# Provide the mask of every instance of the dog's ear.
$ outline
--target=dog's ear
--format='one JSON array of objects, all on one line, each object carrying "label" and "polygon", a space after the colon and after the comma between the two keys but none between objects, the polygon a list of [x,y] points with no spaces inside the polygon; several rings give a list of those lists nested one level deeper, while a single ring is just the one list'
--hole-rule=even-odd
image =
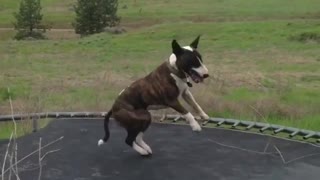
[{"label": "dog's ear", "polygon": [[172,47],[173,53],[177,56],[181,55],[183,52],[183,50],[176,40],[174,39],[172,42]]},{"label": "dog's ear", "polygon": [[195,49],[199,48],[198,47],[199,40],[201,35],[198,35],[196,39],[190,44],[190,48],[191,47]]}]

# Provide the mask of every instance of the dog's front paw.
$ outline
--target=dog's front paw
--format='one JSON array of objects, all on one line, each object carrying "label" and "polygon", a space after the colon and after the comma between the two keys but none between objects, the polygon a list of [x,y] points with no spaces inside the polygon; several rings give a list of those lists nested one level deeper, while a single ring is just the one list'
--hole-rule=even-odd
[{"label": "dog's front paw", "polygon": [[190,125],[193,131],[198,132],[200,132],[202,129],[200,125],[196,122],[194,122],[191,124]]},{"label": "dog's front paw", "polygon": [[205,113],[201,113],[200,115],[201,119],[208,120],[210,117]]}]

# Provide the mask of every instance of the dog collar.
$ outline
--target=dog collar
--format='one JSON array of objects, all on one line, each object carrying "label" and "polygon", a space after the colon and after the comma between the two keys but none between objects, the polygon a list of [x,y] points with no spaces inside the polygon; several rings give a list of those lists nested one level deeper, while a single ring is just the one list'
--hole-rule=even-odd
[{"label": "dog collar", "polygon": [[184,72],[186,77],[187,82],[186,82],[189,87],[192,87],[193,86],[191,82],[189,80],[189,75],[188,74]]},{"label": "dog collar", "polygon": [[180,71],[177,69],[171,66],[169,60],[166,62],[166,64],[169,69],[171,73],[175,75],[181,79],[186,79],[186,84],[190,87],[192,87],[193,86],[191,82],[189,80],[189,76],[186,72],[182,71]]}]

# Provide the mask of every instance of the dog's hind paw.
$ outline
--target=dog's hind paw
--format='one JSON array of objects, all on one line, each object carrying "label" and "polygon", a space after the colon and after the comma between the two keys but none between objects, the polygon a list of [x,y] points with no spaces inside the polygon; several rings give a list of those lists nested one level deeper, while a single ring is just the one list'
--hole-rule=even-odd
[{"label": "dog's hind paw", "polygon": [[148,153],[149,155],[153,153],[152,152],[151,148],[147,145],[143,147]]},{"label": "dog's hind paw", "polygon": [[146,156],[150,154],[144,149],[137,144],[136,145],[136,141],[135,143],[134,141],[132,146],[134,150],[138,152],[141,156]]},{"label": "dog's hind paw", "polygon": [[98,146],[100,146],[104,144],[104,142],[101,138],[98,142]]}]

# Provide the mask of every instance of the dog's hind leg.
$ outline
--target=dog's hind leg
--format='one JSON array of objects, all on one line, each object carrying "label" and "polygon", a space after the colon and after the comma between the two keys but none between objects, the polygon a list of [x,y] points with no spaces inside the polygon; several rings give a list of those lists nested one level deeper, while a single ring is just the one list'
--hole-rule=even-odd
[{"label": "dog's hind leg", "polygon": [[136,143],[140,146],[150,154],[152,154],[152,151],[150,147],[148,147],[150,146],[146,144],[143,139],[143,132],[140,132],[137,137],[136,139]]},{"label": "dog's hind leg", "polygon": [[137,137],[139,133],[139,130],[129,129],[128,130],[127,129],[128,133],[126,140],[125,141],[125,142],[141,155],[148,155],[149,153],[142,147],[136,142]]},{"label": "dog's hind leg", "polygon": [[114,116],[117,121],[119,121],[122,126],[126,128],[128,134],[126,139],[125,142],[141,155],[148,155],[152,154],[152,150],[151,149],[143,140],[143,132],[145,132],[149,126],[151,122],[151,117],[150,113],[146,110],[145,109],[133,110],[129,110],[121,109],[121,110],[117,112]]}]

